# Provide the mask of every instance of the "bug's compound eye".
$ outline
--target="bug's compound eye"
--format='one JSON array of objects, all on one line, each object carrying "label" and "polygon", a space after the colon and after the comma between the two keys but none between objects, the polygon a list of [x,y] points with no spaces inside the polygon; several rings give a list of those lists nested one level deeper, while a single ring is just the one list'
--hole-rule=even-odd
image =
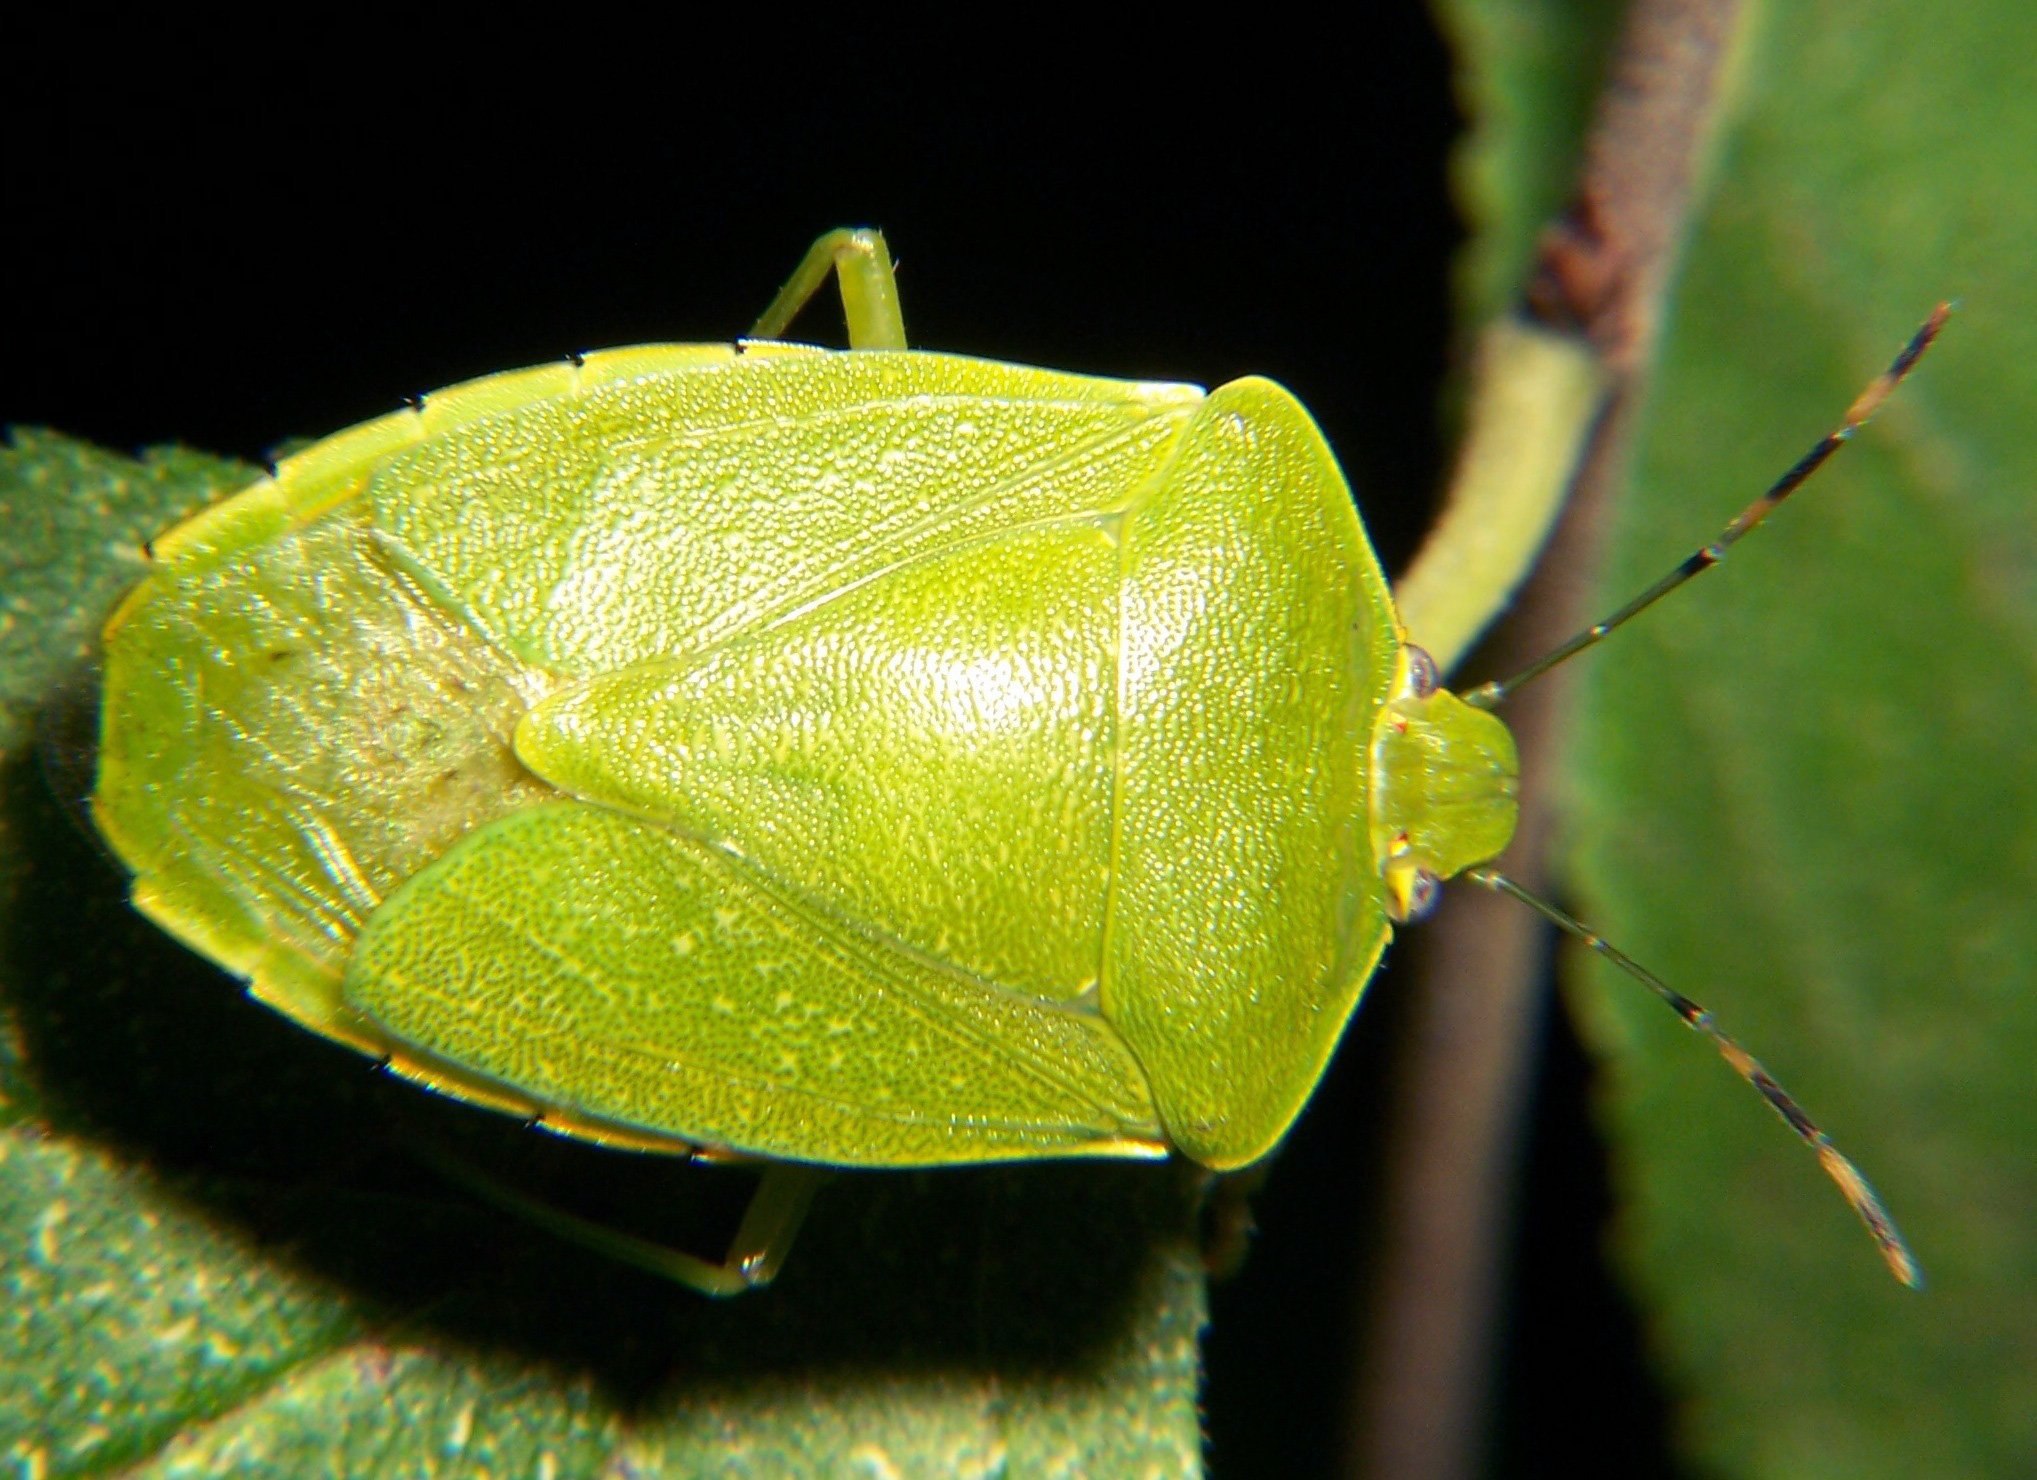
[{"label": "bug's compound eye", "polygon": [[1436,691],[1440,681],[1440,675],[1434,659],[1423,648],[1409,643],[1404,650],[1408,668],[1407,684],[1409,697],[1424,698]]},{"label": "bug's compound eye", "polygon": [[1402,919],[1410,923],[1423,919],[1432,912],[1441,896],[1441,882],[1434,873],[1426,869],[1417,869],[1410,882]]}]

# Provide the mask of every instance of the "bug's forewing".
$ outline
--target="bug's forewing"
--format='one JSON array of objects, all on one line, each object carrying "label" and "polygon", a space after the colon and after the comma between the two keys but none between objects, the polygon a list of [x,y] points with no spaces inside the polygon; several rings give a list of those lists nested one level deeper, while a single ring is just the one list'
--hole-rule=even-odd
[{"label": "bug's forewing", "polygon": [[1058,1155],[1160,1154],[1162,1149],[1138,1065],[1102,1019],[994,988],[847,925],[835,914],[781,893],[722,851],[587,803],[564,802],[527,810],[476,834],[390,899],[364,932],[347,979],[347,996],[401,1039],[549,1105],[625,1126],[652,1127],[688,1140],[792,1159],[889,1167]]}]

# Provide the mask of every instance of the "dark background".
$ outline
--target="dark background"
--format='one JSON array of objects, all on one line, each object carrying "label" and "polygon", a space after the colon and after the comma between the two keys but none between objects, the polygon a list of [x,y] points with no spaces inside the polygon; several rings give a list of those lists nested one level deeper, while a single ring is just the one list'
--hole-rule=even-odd
[{"label": "dark background", "polygon": [[[13,265],[0,301],[0,422],[48,425],[122,450],[173,440],[254,460],[283,439],[324,434],[456,380],[612,344],[738,334],[819,230],[842,223],[884,226],[899,259],[907,325],[916,344],[1085,371],[1216,383],[1247,371],[1275,375],[1311,406],[1341,456],[1388,570],[1402,566],[1429,518],[1447,447],[1451,254],[1461,232],[1445,184],[1456,127],[1446,52],[1421,11],[1397,8],[1368,18],[1363,45],[1234,29],[1160,36],[1087,67],[1066,62],[1072,36],[1012,35],[999,58],[1016,82],[975,76],[984,40],[957,37],[943,62],[869,64],[849,50],[753,68],[697,42],[514,80],[476,64],[377,78],[310,76],[283,53],[245,76],[170,47],[116,73],[78,36],[23,49],[7,139]],[[1242,1277],[1215,1291],[1205,1407],[1216,1475],[1334,1474],[1373,1238],[1384,1094],[1409,949],[1400,946],[1256,1206],[1261,1235]],[[1584,1060],[1560,1024],[1546,1046],[1519,1233],[1495,1448],[1502,1474],[1567,1471],[1580,1445],[1660,1468],[1662,1400],[1649,1388],[1632,1319],[1598,1266],[1604,1175],[1587,1122]],[[824,313],[801,323],[805,336],[833,340],[840,327]]]}]

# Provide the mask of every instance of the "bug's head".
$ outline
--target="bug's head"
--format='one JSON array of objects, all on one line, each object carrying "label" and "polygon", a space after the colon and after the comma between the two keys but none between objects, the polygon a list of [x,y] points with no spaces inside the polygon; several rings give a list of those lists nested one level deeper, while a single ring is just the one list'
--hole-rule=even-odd
[{"label": "bug's head", "polygon": [[1514,738],[1501,720],[1437,685],[1433,665],[1422,650],[1410,647],[1404,691],[1381,710],[1373,741],[1373,845],[1387,889],[1387,911],[1396,922],[1417,919],[1432,906],[1438,882],[1499,856],[1513,836],[1518,818],[1518,759]]}]

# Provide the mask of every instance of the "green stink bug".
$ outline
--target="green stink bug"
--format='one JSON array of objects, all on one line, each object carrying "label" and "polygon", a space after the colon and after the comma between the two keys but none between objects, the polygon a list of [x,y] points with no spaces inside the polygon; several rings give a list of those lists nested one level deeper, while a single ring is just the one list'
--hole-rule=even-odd
[{"label": "green stink bug", "polygon": [[[1300,404],[1263,379],[1200,388],[1103,380],[907,349],[888,255],[877,233],[824,236],[744,343],[634,347],[470,382],[316,443],[155,543],[153,571],[108,620],[97,824],[133,873],[135,905],[295,1021],[437,1089],[600,1142],[767,1162],[772,1169],[724,1264],[674,1257],[671,1273],[717,1294],[769,1280],[792,1237],[813,1166],[924,1167],[1039,1157],[1186,1157],[1219,1172],[1264,1158],[1306,1103],[1391,935],[1453,874],[1519,893],[1488,866],[1514,832],[1515,747],[1491,709],[1510,684],[1455,697],[1405,635],[1335,459]],[[1906,1278],[1914,1266],[1867,1186],[1775,1084],[1697,1009],[1546,905],[1530,901],[1667,996],[1813,1144]],[[1700,570],[1863,422],[1936,331],[1936,318],[1833,437],[1711,546],[1559,659]],[[775,341],[832,275],[841,283],[852,348],[834,353]]]}]

